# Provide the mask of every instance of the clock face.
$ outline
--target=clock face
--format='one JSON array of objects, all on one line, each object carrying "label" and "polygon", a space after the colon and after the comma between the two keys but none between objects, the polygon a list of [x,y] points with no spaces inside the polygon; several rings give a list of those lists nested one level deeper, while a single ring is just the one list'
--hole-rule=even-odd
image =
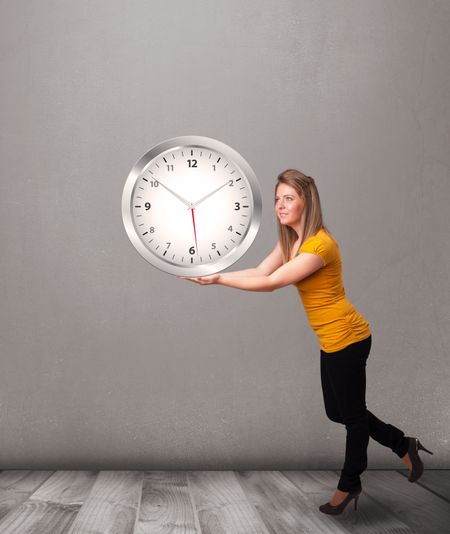
[{"label": "clock face", "polygon": [[255,238],[259,228],[261,213],[261,194],[259,184],[253,171],[243,157],[232,148],[217,140],[198,136],[184,136],[165,141],[152,148],[132,168],[125,185],[122,198],[122,212],[125,229],[131,241],[139,253],[154,266],[171,274],[187,276],[203,276],[220,271],[236,262],[247,250]]}]

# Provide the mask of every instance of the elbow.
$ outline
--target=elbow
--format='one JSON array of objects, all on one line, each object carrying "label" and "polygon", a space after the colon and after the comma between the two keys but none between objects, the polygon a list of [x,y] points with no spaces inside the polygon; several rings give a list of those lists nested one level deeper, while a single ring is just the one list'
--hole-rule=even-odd
[{"label": "elbow", "polygon": [[275,279],[270,276],[268,276],[267,290],[268,292],[272,292],[282,287]]}]

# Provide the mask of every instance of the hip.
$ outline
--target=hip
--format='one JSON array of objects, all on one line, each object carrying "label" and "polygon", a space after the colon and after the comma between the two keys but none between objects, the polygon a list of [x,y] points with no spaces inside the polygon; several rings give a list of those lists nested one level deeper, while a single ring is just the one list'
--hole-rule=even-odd
[{"label": "hip", "polygon": [[319,339],[321,349],[325,352],[329,353],[333,353],[346,347],[352,344],[363,340],[371,335],[370,325],[361,313],[346,299],[342,299],[332,304],[311,310],[306,310],[309,323]]},{"label": "hip", "polygon": [[322,349],[320,351],[321,357],[328,359],[333,358],[351,357],[351,356],[367,358],[369,355],[372,344],[372,335],[370,334],[369,336],[363,339],[349,344],[343,348],[339,350],[332,352],[327,352]]}]

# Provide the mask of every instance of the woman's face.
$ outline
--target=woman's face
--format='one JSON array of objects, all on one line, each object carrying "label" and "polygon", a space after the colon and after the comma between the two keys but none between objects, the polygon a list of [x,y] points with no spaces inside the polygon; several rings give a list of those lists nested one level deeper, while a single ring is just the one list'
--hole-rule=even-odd
[{"label": "woman's face", "polygon": [[294,188],[286,184],[278,184],[275,197],[275,211],[280,223],[291,226],[300,222],[304,207],[304,201],[298,194]]}]

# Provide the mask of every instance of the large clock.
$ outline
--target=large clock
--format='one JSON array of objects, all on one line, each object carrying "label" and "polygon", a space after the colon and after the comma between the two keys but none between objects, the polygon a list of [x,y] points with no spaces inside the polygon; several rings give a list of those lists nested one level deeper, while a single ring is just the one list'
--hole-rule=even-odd
[{"label": "large clock", "polygon": [[204,276],[218,272],[230,266],[243,256],[255,239],[260,225],[262,204],[260,187],[255,174],[248,163],[237,151],[220,141],[202,136],[181,136],[164,141],[153,147],[136,162],[129,174],[124,187],[122,198],[122,215],[125,229],[131,242],[142,257],[157,268],[173,275],[190,276]]}]

